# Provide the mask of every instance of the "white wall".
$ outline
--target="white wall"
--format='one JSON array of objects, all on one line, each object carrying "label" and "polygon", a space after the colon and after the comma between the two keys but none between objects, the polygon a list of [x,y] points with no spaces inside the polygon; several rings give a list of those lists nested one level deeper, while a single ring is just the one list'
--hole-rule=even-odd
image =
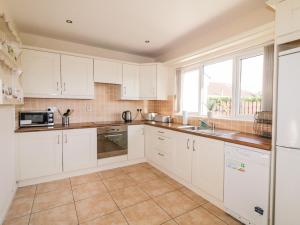
[{"label": "white wall", "polygon": [[16,187],[15,159],[14,138],[15,116],[15,111],[14,106],[0,106],[0,224],[1,224],[10,205],[12,199],[14,195]]},{"label": "white wall", "polygon": [[112,59],[121,60],[139,63],[143,63],[154,62],[154,59],[137,55],[127,53],[123,52],[106,49],[77,43],[41,36],[27,33],[19,33],[20,37],[24,45],[28,45],[36,47],[45,48],[51,49],[59,51],[63,51],[81,54],[84,54],[92,56],[108,58]]}]

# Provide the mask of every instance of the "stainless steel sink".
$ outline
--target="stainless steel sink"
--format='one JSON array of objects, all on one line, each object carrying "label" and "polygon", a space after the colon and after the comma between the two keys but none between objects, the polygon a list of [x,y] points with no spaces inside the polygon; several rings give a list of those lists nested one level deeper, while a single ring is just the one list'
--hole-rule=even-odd
[{"label": "stainless steel sink", "polygon": [[229,136],[234,135],[239,133],[241,132],[229,130],[215,129],[204,129],[198,126],[184,125],[185,126],[180,126],[177,128],[181,129],[193,131],[199,133],[207,134],[211,135],[222,136]]}]

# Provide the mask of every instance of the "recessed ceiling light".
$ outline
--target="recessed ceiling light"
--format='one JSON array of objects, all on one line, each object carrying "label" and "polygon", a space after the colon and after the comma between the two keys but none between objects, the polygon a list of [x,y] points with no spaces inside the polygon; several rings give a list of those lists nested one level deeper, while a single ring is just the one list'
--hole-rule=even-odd
[{"label": "recessed ceiling light", "polygon": [[72,24],[74,22],[72,20],[68,19],[67,18],[66,23]]},{"label": "recessed ceiling light", "polygon": [[146,42],[147,44],[151,42],[149,40],[145,40],[145,44]]}]

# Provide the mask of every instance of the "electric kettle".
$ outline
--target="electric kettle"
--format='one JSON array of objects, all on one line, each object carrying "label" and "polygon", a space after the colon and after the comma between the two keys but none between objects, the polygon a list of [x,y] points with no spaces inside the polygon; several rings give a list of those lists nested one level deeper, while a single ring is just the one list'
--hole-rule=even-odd
[{"label": "electric kettle", "polygon": [[126,122],[131,122],[132,120],[132,116],[131,111],[124,111],[122,114],[122,119]]}]

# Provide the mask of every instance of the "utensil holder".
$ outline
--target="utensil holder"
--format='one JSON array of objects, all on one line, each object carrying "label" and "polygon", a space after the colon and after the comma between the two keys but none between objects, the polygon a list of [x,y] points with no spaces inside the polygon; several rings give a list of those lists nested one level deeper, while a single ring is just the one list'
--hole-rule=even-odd
[{"label": "utensil holder", "polygon": [[62,123],[64,126],[68,126],[69,124],[70,117],[68,116],[63,116],[62,119]]}]

